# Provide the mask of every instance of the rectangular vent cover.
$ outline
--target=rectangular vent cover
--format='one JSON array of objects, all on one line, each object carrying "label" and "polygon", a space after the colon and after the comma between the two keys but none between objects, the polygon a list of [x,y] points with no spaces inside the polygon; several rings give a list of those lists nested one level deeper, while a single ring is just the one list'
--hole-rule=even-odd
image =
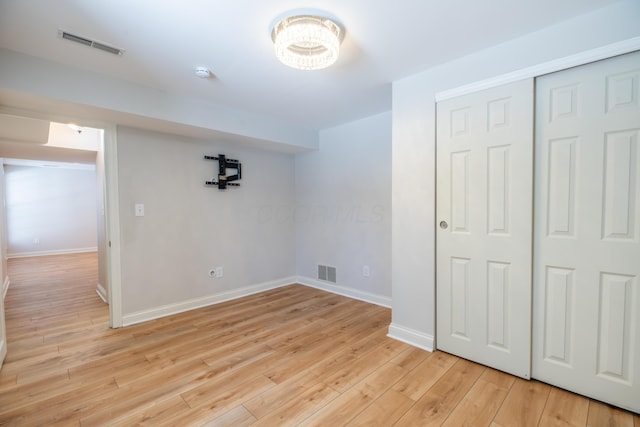
[{"label": "rectangular vent cover", "polygon": [[333,283],[337,283],[336,268],[334,267],[322,265],[318,265],[318,279],[324,281],[330,282]]},{"label": "rectangular vent cover", "polygon": [[70,41],[90,47],[119,56],[123,56],[124,50],[93,40],[87,38],[72,34],[62,30],[59,30],[58,33],[59,38]]}]

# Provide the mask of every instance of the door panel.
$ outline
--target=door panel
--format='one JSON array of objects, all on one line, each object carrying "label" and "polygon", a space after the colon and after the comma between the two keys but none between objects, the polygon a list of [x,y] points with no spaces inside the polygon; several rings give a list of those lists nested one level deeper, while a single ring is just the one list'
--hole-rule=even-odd
[{"label": "door panel", "polygon": [[541,77],[536,82],[536,183],[535,190],[533,376],[549,383],[638,412],[640,408],[640,319],[638,312],[640,301],[639,277],[640,273],[640,186],[638,142],[640,131],[640,53],[634,53]]},{"label": "door panel", "polygon": [[437,348],[525,378],[530,378],[531,254],[533,150],[533,80],[527,80],[437,103],[437,217],[440,224],[437,231]]}]

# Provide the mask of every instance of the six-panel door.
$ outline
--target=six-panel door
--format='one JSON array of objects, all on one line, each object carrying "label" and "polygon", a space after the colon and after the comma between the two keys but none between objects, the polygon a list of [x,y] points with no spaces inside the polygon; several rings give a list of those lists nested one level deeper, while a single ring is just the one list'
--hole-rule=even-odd
[{"label": "six-panel door", "polygon": [[640,137],[640,52],[619,57],[548,75],[537,80],[536,101],[536,162],[534,238],[534,289],[533,376],[546,382],[638,412],[640,408],[640,283],[640,155],[638,146]]},{"label": "six-panel door", "polygon": [[527,80],[437,103],[437,348],[525,378],[530,378],[532,205],[533,145],[533,80]]}]

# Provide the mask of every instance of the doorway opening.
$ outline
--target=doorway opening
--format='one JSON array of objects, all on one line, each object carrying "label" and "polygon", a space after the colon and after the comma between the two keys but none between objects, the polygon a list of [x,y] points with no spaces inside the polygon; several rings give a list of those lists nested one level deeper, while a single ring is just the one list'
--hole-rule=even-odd
[{"label": "doorway opening", "polygon": [[[42,265],[48,257],[66,254],[87,254],[96,258],[87,264],[96,267],[96,279],[90,279],[95,290],[104,303],[109,303],[109,291],[105,204],[106,196],[105,163],[105,130],[101,128],[54,122],[46,120],[0,114],[0,120],[3,124],[0,134],[0,155],[3,171],[2,189],[4,193],[5,207],[0,221],[2,228],[2,259],[39,258]],[[2,295],[5,295],[12,282],[6,262],[2,269]]]}]

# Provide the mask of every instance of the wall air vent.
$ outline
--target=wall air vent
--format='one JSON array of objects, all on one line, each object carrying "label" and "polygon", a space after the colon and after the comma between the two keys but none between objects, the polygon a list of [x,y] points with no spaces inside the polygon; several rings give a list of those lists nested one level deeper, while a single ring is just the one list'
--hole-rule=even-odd
[{"label": "wall air vent", "polygon": [[72,34],[62,30],[58,30],[58,37],[62,39],[70,41],[110,53],[118,56],[122,56],[125,51],[121,49],[93,40],[80,36]]},{"label": "wall air vent", "polygon": [[318,265],[318,279],[324,281],[335,283],[336,283],[337,279],[336,274],[336,268],[334,267],[322,265]]}]

